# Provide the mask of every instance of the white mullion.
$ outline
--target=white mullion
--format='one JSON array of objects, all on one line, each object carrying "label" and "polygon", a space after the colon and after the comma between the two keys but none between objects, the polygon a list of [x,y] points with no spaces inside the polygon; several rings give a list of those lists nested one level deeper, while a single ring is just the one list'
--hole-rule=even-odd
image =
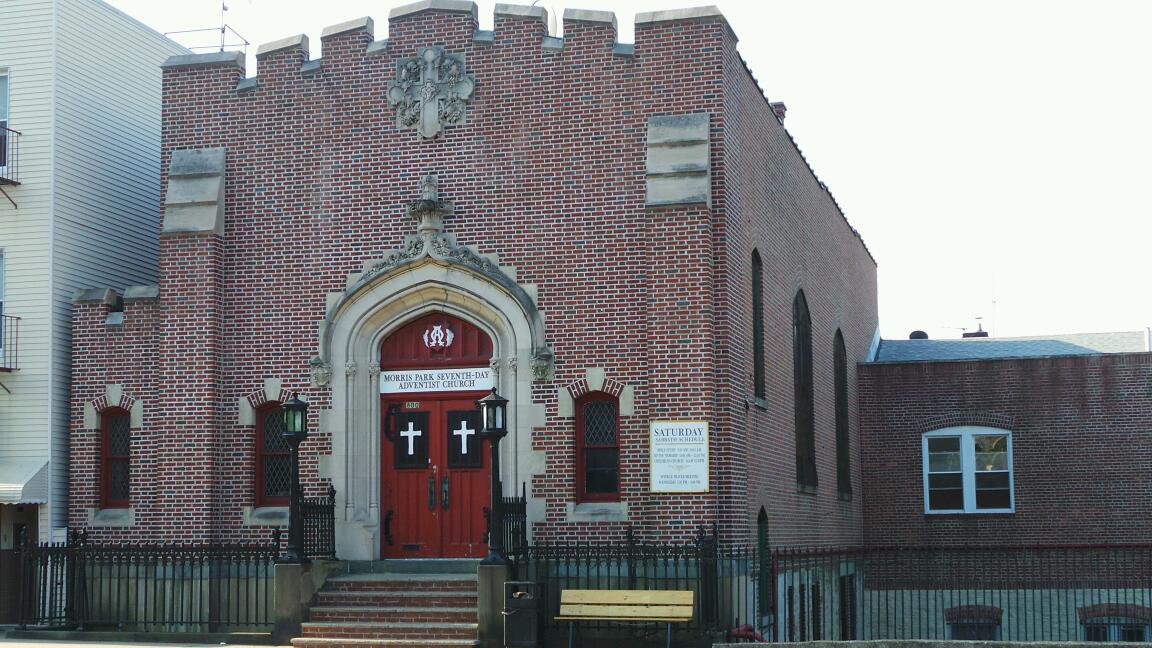
[{"label": "white mullion", "polygon": [[961,456],[961,469],[964,505],[963,510],[967,513],[975,512],[976,508],[975,449],[974,438],[970,429],[965,428],[960,434]]}]

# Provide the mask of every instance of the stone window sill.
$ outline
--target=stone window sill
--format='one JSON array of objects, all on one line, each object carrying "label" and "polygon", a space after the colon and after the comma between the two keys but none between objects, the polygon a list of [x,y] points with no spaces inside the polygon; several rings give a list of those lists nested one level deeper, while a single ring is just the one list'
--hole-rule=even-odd
[{"label": "stone window sill", "polygon": [[106,509],[88,509],[88,526],[93,528],[106,527],[129,527],[134,526],[135,522],[134,510],[130,508],[110,508]]},{"label": "stone window sill", "polygon": [[284,526],[288,525],[289,510],[287,506],[267,507],[255,507],[247,506],[243,508],[243,514],[244,518],[243,523],[246,526]]},{"label": "stone window sill", "polygon": [[627,504],[623,502],[591,502],[587,503],[567,503],[567,522],[602,522],[625,521],[629,520]]}]

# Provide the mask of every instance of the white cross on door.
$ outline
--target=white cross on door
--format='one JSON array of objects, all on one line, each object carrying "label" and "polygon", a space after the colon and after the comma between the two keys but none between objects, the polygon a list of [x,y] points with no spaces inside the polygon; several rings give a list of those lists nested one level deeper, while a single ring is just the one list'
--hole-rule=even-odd
[{"label": "white cross on door", "polygon": [[423,431],[414,429],[414,425],[412,421],[409,421],[407,430],[403,430],[400,434],[407,439],[408,445],[407,450],[407,454],[411,456],[415,454],[414,441],[416,437],[422,437]]},{"label": "white cross on door", "polygon": [[465,419],[460,421],[460,429],[453,431],[452,434],[460,437],[461,441],[461,455],[465,455],[468,454],[468,437],[475,434],[475,430],[468,428],[467,420]]}]

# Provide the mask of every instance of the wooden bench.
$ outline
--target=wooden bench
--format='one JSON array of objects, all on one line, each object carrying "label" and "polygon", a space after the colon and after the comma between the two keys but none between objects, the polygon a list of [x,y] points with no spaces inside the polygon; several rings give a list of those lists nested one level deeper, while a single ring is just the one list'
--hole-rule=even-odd
[{"label": "wooden bench", "polygon": [[672,637],[672,623],[689,622],[693,617],[694,592],[690,591],[606,590],[582,590],[568,589],[561,592],[560,613],[556,620],[569,622],[568,647],[573,647],[574,622],[579,621],[632,621],[665,623],[667,627],[666,645],[670,648]]}]

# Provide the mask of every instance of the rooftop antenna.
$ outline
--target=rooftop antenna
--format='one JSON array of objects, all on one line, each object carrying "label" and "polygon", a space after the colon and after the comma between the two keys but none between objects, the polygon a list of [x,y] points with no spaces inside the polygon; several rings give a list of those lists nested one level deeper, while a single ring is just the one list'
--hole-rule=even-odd
[{"label": "rooftop antenna", "polygon": [[188,46],[191,51],[219,48],[217,49],[222,52],[229,48],[237,47],[242,48],[245,54],[250,43],[226,22],[225,15],[229,8],[226,0],[222,0],[220,6],[220,22],[219,27],[165,32],[164,36],[190,34],[203,34],[207,32],[219,32],[219,45]]}]

